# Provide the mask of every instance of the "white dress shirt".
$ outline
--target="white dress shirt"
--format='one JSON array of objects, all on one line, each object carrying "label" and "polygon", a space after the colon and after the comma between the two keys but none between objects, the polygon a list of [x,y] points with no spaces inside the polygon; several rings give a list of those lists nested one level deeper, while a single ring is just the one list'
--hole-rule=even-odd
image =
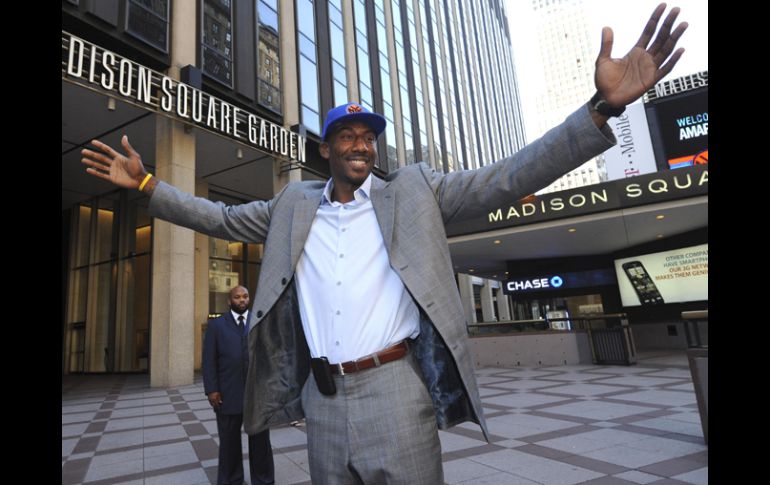
[{"label": "white dress shirt", "polygon": [[[235,311],[231,310],[231,313],[237,325],[238,324],[240,323],[238,317],[242,315],[241,314],[236,313]],[[243,323],[244,321],[244,325],[248,323],[248,310],[247,310],[242,314],[244,318]],[[240,324],[239,327],[240,329]]]},{"label": "white dress shirt", "polygon": [[406,338],[415,338],[419,333],[419,313],[417,307],[400,278],[391,267],[370,197],[372,174],[354,193],[354,200],[344,204],[331,200],[333,181],[328,181],[296,270],[298,297],[303,328],[312,357],[326,356],[330,363],[346,362],[377,352]]}]

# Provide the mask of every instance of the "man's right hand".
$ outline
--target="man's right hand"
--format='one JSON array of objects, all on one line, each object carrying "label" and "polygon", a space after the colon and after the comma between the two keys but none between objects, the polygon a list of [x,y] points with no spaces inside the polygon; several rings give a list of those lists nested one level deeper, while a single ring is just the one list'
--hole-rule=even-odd
[{"label": "man's right hand", "polygon": [[116,151],[109,146],[97,140],[92,140],[92,144],[104,153],[97,152],[87,149],[82,150],[82,163],[91,167],[86,169],[87,173],[108,181],[123,188],[137,189],[146,176],[146,171],[141,160],[141,156],[129,144],[127,136],[123,135],[121,143],[128,154],[128,157]]},{"label": "man's right hand", "polygon": [[220,404],[222,404],[221,393],[219,392],[212,392],[207,395],[208,397],[209,402],[213,409],[218,412],[219,410]]}]

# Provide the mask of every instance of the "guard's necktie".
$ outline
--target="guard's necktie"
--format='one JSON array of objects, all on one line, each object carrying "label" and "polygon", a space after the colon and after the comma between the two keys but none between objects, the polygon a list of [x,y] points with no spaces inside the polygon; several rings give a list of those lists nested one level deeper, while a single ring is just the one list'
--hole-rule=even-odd
[{"label": "guard's necktie", "polygon": [[239,325],[239,327],[244,335],[246,334],[246,328],[243,315],[239,315],[238,319]]}]

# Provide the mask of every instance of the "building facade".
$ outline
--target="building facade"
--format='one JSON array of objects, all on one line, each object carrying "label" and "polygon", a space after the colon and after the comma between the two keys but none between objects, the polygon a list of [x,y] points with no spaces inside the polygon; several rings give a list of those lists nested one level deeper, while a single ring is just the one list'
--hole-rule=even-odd
[{"label": "building facade", "polygon": [[262,245],[212,238],[148,217],[147,198],[135,191],[124,191],[84,173],[79,152],[96,138],[118,149],[125,133],[151,172],[182,190],[228,204],[270,199],[289,181],[328,178],[328,168],[317,151],[324,114],[335,105],[354,100],[388,118],[388,128],[379,141],[379,176],[411,163],[424,162],[442,172],[477,168],[514,153],[525,143],[504,3],[463,0],[249,0],[114,0],[95,2],[62,0],[62,239],[63,257],[62,372],[150,372],[153,387],[189,384],[199,363],[202,338],[208,317],[227,311],[227,293],[235,284],[245,285],[254,296],[261,263]]},{"label": "building facade", "polygon": [[[536,36],[533,48],[538,54],[538,66],[543,70],[540,74],[543,81],[542,89],[536,97],[536,106],[539,117],[537,137],[564,120],[575,108],[588,100],[595,93],[594,78],[594,62],[598,47],[589,37],[590,32],[586,10],[582,0],[529,0]],[[603,157],[600,155],[561,177],[539,193],[547,193],[595,184],[607,180]]]}]

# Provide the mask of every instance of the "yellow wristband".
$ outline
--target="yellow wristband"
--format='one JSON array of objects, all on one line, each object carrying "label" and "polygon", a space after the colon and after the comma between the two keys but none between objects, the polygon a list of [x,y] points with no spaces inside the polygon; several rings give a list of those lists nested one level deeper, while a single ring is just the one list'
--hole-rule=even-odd
[{"label": "yellow wristband", "polygon": [[143,191],[143,190],[145,186],[153,175],[151,173],[147,173],[147,174],[143,180],[138,188],[139,191]]}]

